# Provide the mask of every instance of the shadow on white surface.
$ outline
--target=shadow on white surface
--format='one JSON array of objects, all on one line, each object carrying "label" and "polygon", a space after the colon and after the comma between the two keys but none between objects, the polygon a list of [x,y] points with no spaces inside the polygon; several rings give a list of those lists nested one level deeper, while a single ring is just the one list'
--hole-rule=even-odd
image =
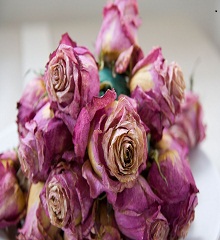
[{"label": "shadow on white surface", "polygon": [[220,178],[218,173],[216,169],[212,164],[208,156],[204,153],[202,149],[198,148],[191,152],[190,156],[189,156],[191,168],[199,191],[198,198],[198,205],[195,211],[195,219],[191,227],[188,235],[186,239],[189,240],[219,240],[220,234],[220,206],[219,202],[220,198]]}]

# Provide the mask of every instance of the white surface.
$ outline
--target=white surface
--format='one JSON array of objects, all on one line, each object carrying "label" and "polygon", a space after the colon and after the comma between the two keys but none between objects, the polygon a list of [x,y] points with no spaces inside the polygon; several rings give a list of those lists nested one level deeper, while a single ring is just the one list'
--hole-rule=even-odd
[{"label": "white surface", "polygon": [[[212,164],[208,157],[201,148],[196,148],[190,155],[190,162],[192,170],[197,186],[199,190],[198,199],[199,203],[196,208],[195,219],[191,226],[188,234],[186,240],[220,240],[220,206],[219,202],[220,196],[220,179],[218,174],[215,168]],[[0,135],[0,152],[17,146],[18,141],[17,138],[16,125],[14,124],[6,129]],[[0,240],[7,238],[2,235],[3,233],[0,232]]]},{"label": "white surface", "polygon": [[186,240],[220,240],[220,206],[219,202],[220,196],[220,179],[219,175],[206,154],[199,147],[191,153],[190,158],[191,167],[197,186],[199,190],[198,199],[198,205],[195,211],[195,219],[191,226],[188,236],[187,235]]}]

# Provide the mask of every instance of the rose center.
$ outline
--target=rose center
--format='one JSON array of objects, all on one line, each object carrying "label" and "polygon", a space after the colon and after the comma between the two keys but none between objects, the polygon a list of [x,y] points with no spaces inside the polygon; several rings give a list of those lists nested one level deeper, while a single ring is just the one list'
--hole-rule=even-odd
[{"label": "rose center", "polygon": [[50,216],[53,223],[55,223],[55,225],[62,225],[64,222],[67,210],[67,207],[66,200],[63,193],[57,186],[54,186],[50,189],[49,194],[49,202]]},{"label": "rose center", "polygon": [[65,71],[65,64],[61,59],[60,61],[52,66],[52,83],[55,91],[62,91],[66,88],[67,80],[66,74]]},{"label": "rose center", "polygon": [[125,166],[129,165],[131,162],[133,157],[133,153],[131,145],[130,145],[126,148],[124,156],[124,160]]}]

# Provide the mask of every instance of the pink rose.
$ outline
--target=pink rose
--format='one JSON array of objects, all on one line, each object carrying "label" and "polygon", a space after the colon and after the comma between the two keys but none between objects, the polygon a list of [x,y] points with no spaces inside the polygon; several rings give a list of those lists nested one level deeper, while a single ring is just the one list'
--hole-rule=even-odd
[{"label": "pink rose", "polygon": [[5,228],[9,226],[15,225],[22,219],[25,214],[26,206],[26,196],[19,184],[19,181],[17,177],[17,173],[19,166],[17,155],[14,151],[5,152],[0,155],[0,183],[1,187],[0,198],[0,228]]},{"label": "pink rose", "polygon": [[52,53],[46,67],[45,77],[44,77],[49,98],[52,103],[52,108],[59,111],[59,115],[67,125],[72,132],[76,120],[81,109],[89,102],[90,102],[93,96],[99,96],[99,83],[98,68],[95,60],[93,56],[90,51],[86,48],[77,46],[76,43],[71,40],[68,34],[64,34],[56,51]]},{"label": "pink rose", "polygon": [[22,170],[26,177],[33,182],[44,181],[46,180],[52,167],[60,160],[65,151],[73,150],[72,137],[68,129],[62,120],[55,117],[53,112],[50,108],[49,102],[39,110],[33,119],[25,124],[26,133],[25,136],[21,136],[18,149],[19,160],[21,165]]},{"label": "pink rose", "polygon": [[182,73],[179,67],[175,64],[167,65],[162,55],[161,48],[155,48],[144,58],[139,61],[134,68],[132,74],[130,81],[130,85],[131,97],[137,101],[138,105],[138,112],[143,122],[150,128],[152,139],[157,141],[161,138],[163,129],[173,124],[175,120],[175,116],[179,113],[180,109],[180,104],[184,97],[184,91],[185,85]]},{"label": "pink rose", "polygon": [[32,184],[29,192],[27,213],[24,224],[21,229],[18,230],[18,234],[17,239],[20,240],[27,240],[31,239],[44,240],[49,240],[53,239],[56,240],[60,240],[62,239],[61,234],[61,229],[58,228],[50,223],[50,221],[46,214],[46,213],[40,201],[39,195],[44,185],[41,181],[37,184]]},{"label": "pink rose", "polygon": [[51,172],[40,195],[41,201],[49,217],[50,221],[53,225],[63,229],[67,234],[73,237],[73,239],[81,239],[82,231],[82,225],[86,223],[91,207],[92,209],[93,200],[90,196],[89,186],[86,181],[82,176],[81,169],[77,164],[73,163],[72,165],[64,162],[60,162]]},{"label": "pink rose", "polygon": [[132,188],[126,189],[120,193],[118,193],[116,202],[112,205],[115,212],[116,221],[121,232],[130,239],[167,239],[168,234],[169,230],[169,225],[165,217],[161,213],[160,208],[160,204],[163,202],[155,195],[145,179],[143,177],[139,176],[136,183]]},{"label": "pink rose", "polygon": [[181,112],[176,118],[175,124],[171,126],[168,130],[169,134],[170,134],[184,147],[188,148],[189,150],[193,148],[200,142],[205,138],[206,125],[204,124],[203,113],[203,109],[201,103],[200,103],[198,95],[192,92],[186,92],[185,100],[181,105]]},{"label": "pink rose", "polygon": [[45,84],[43,78],[44,77],[36,77],[27,84],[21,97],[17,105],[18,112],[17,117],[17,121],[18,131],[20,136],[24,136],[26,134],[25,123],[28,122],[33,119],[36,114],[42,106],[43,106],[49,101],[46,90]]},{"label": "pink rose", "polygon": [[116,60],[121,52],[127,49],[132,45],[137,43],[137,30],[140,24],[140,19],[138,15],[138,8],[136,0],[116,0],[106,5],[103,11],[103,20],[101,28],[96,41],[96,54],[102,59],[107,62],[111,62]]},{"label": "pink rose", "polygon": [[128,74],[131,74],[134,67],[140,60],[144,58],[144,55],[141,48],[140,47],[136,45],[132,45],[127,49],[125,51],[121,52],[115,64],[115,69],[116,73],[122,74],[128,72]]},{"label": "pink rose", "polygon": [[194,218],[195,207],[198,203],[197,195],[198,191],[195,181],[193,177],[187,157],[187,151],[174,139],[168,133],[164,133],[162,139],[156,145],[156,151],[158,152],[158,156],[153,163],[149,171],[148,178],[149,184],[155,193],[163,202],[161,205],[161,211],[168,221],[170,226],[169,239],[177,239],[186,236],[189,227]]},{"label": "pink rose", "polygon": [[136,106],[133,100],[126,96],[120,96],[118,101],[114,101],[110,104],[96,112],[91,124],[90,137],[88,143],[88,153],[90,161],[86,162],[83,167],[83,174],[90,186],[91,192],[91,196],[95,198],[103,191],[109,192],[109,194],[115,194],[128,187],[132,187],[141,171],[146,168],[147,152],[147,141],[146,130],[136,111]]},{"label": "pink rose", "polygon": [[112,206],[108,203],[106,197],[103,198],[105,199],[98,198],[94,201],[93,208],[91,212],[91,216],[94,220],[90,222],[90,225],[87,225],[87,235],[84,236],[84,239],[97,239],[110,240],[112,239],[117,240],[121,240],[122,238],[121,234],[116,223]]}]

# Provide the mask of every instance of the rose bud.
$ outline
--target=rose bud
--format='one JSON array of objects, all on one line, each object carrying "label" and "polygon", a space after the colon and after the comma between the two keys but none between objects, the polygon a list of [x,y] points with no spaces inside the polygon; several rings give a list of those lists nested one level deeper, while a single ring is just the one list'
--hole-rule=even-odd
[{"label": "rose bud", "polygon": [[83,165],[83,175],[87,180],[92,190],[91,195],[92,197],[96,198],[103,190],[110,193],[116,193],[122,191],[124,188],[133,186],[140,172],[146,167],[147,153],[147,142],[146,131],[149,131],[144,126],[139,116],[136,111],[136,106],[134,101],[130,98],[126,96],[119,96],[118,101],[114,101],[105,107],[97,111],[91,124],[90,135],[88,146],[88,153],[90,161]]},{"label": "rose bud", "polygon": [[138,103],[138,112],[143,122],[150,128],[152,140],[157,141],[162,137],[162,132],[164,127],[168,127],[174,123],[175,117],[180,110],[180,103],[184,97],[183,93],[185,86],[184,81],[181,70],[177,66],[172,64],[168,67],[162,55],[161,48],[155,48],[150,52],[148,56],[138,62],[134,68],[132,74],[130,81],[130,85],[131,97],[135,99]]},{"label": "rose bud", "polygon": [[162,202],[153,192],[145,179],[141,176],[139,176],[137,182],[132,188],[126,189],[122,192],[118,193],[116,202],[113,206],[115,213],[115,218],[119,228],[122,233],[126,236],[132,239],[167,239],[168,234],[169,230],[169,226],[167,221],[165,217],[161,214],[160,209],[160,205]]},{"label": "rose bud", "polygon": [[85,238],[86,239],[100,239],[109,240],[113,239],[117,240],[121,240],[122,238],[117,225],[115,221],[114,214],[114,212],[111,205],[108,203],[106,198],[102,199],[103,198],[97,198],[94,203],[93,208],[94,213],[95,213],[94,217],[95,219],[93,223],[93,225],[89,233]]},{"label": "rose bud", "polygon": [[101,28],[96,41],[96,53],[99,57],[101,61],[103,60],[106,62],[111,63],[112,61],[116,61],[120,53],[127,49],[132,45],[137,43],[137,30],[140,24],[140,19],[138,15],[138,8],[136,0],[116,0],[113,2],[111,2],[106,5],[103,10],[103,19]]},{"label": "rose bud", "polygon": [[169,95],[172,99],[174,106],[175,112],[177,112],[177,114],[180,110],[180,104],[184,101],[182,101],[184,98],[185,83],[182,71],[178,65],[177,63],[173,62],[169,64],[167,74],[165,78],[165,82],[168,90]]},{"label": "rose bud", "polygon": [[81,227],[79,226],[86,221],[93,203],[93,200],[90,196],[89,187],[86,181],[82,176],[81,169],[77,164],[71,165],[64,162],[60,162],[51,172],[47,180],[43,190],[40,196],[43,205],[48,214],[50,221],[53,225],[63,229],[77,239],[80,233]]},{"label": "rose bud", "polygon": [[70,38],[68,34],[64,34],[56,51],[52,53],[46,67],[45,79],[46,87],[53,109],[58,110],[59,115],[67,125],[72,132],[76,120],[81,108],[85,106],[89,102],[90,102],[93,96],[99,96],[99,81],[98,68],[95,60],[93,56],[90,51],[86,48],[77,46]]},{"label": "rose bud", "polygon": [[15,151],[8,151],[0,154],[0,183],[1,187],[0,202],[0,228],[4,228],[10,226],[15,225],[21,220],[25,213],[26,199],[25,193],[23,191],[20,186],[16,175],[18,170],[19,164]]},{"label": "rose bud", "polygon": [[131,46],[120,54],[115,64],[115,72],[119,74],[122,74],[128,72],[129,75],[132,71],[134,67],[140,60],[144,58],[144,56],[143,52],[140,47],[136,45],[133,45]]},{"label": "rose bud", "polygon": [[171,135],[184,147],[188,148],[189,150],[193,148],[200,142],[205,138],[205,133],[206,127],[204,123],[203,122],[203,111],[201,103],[200,103],[198,95],[192,92],[186,92],[185,96],[185,100],[181,105],[181,112],[176,118],[175,124],[171,126],[168,130]]},{"label": "rose bud", "polygon": [[33,119],[25,125],[27,133],[25,136],[20,138],[20,141],[18,151],[19,158],[22,170],[26,177],[32,181],[32,182],[45,181],[49,174],[51,167],[55,165],[65,151],[73,148],[72,141],[72,137],[66,126],[61,119],[54,117],[53,112],[50,108],[50,104],[48,103],[43,106]]},{"label": "rose bud", "polygon": [[19,135],[23,137],[26,134],[25,123],[28,122],[34,118],[39,109],[49,101],[47,96],[45,84],[43,78],[44,77],[36,77],[27,84],[25,88],[21,98],[17,104],[18,113],[17,116],[17,123]]},{"label": "rose bud", "polygon": [[194,217],[194,210],[197,203],[197,196],[198,190],[195,183],[189,164],[186,153],[187,153],[186,149],[181,146],[176,140],[166,133],[164,133],[161,141],[156,144],[156,150],[151,150],[155,153],[154,156],[155,160],[149,170],[148,177],[148,181],[151,187],[158,197],[162,199],[161,210],[162,214],[166,217],[170,225],[170,231],[169,236],[173,237],[168,239],[175,239],[186,236],[187,231],[188,227],[192,221]]},{"label": "rose bud", "polygon": [[44,184],[40,182],[37,184],[32,184],[30,190],[28,200],[28,206],[27,213],[24,224],[21,229],[18,230],[18,234],[17,239],[20,240],[27,240],[31,239],[44,240],[50,240],[52,239],[57,240],[61,240],[62,238],[60,234],[60,229],[56,227],[51,224],[49,219],[46,214],[45,210],[41,204],[39,196]]}]

